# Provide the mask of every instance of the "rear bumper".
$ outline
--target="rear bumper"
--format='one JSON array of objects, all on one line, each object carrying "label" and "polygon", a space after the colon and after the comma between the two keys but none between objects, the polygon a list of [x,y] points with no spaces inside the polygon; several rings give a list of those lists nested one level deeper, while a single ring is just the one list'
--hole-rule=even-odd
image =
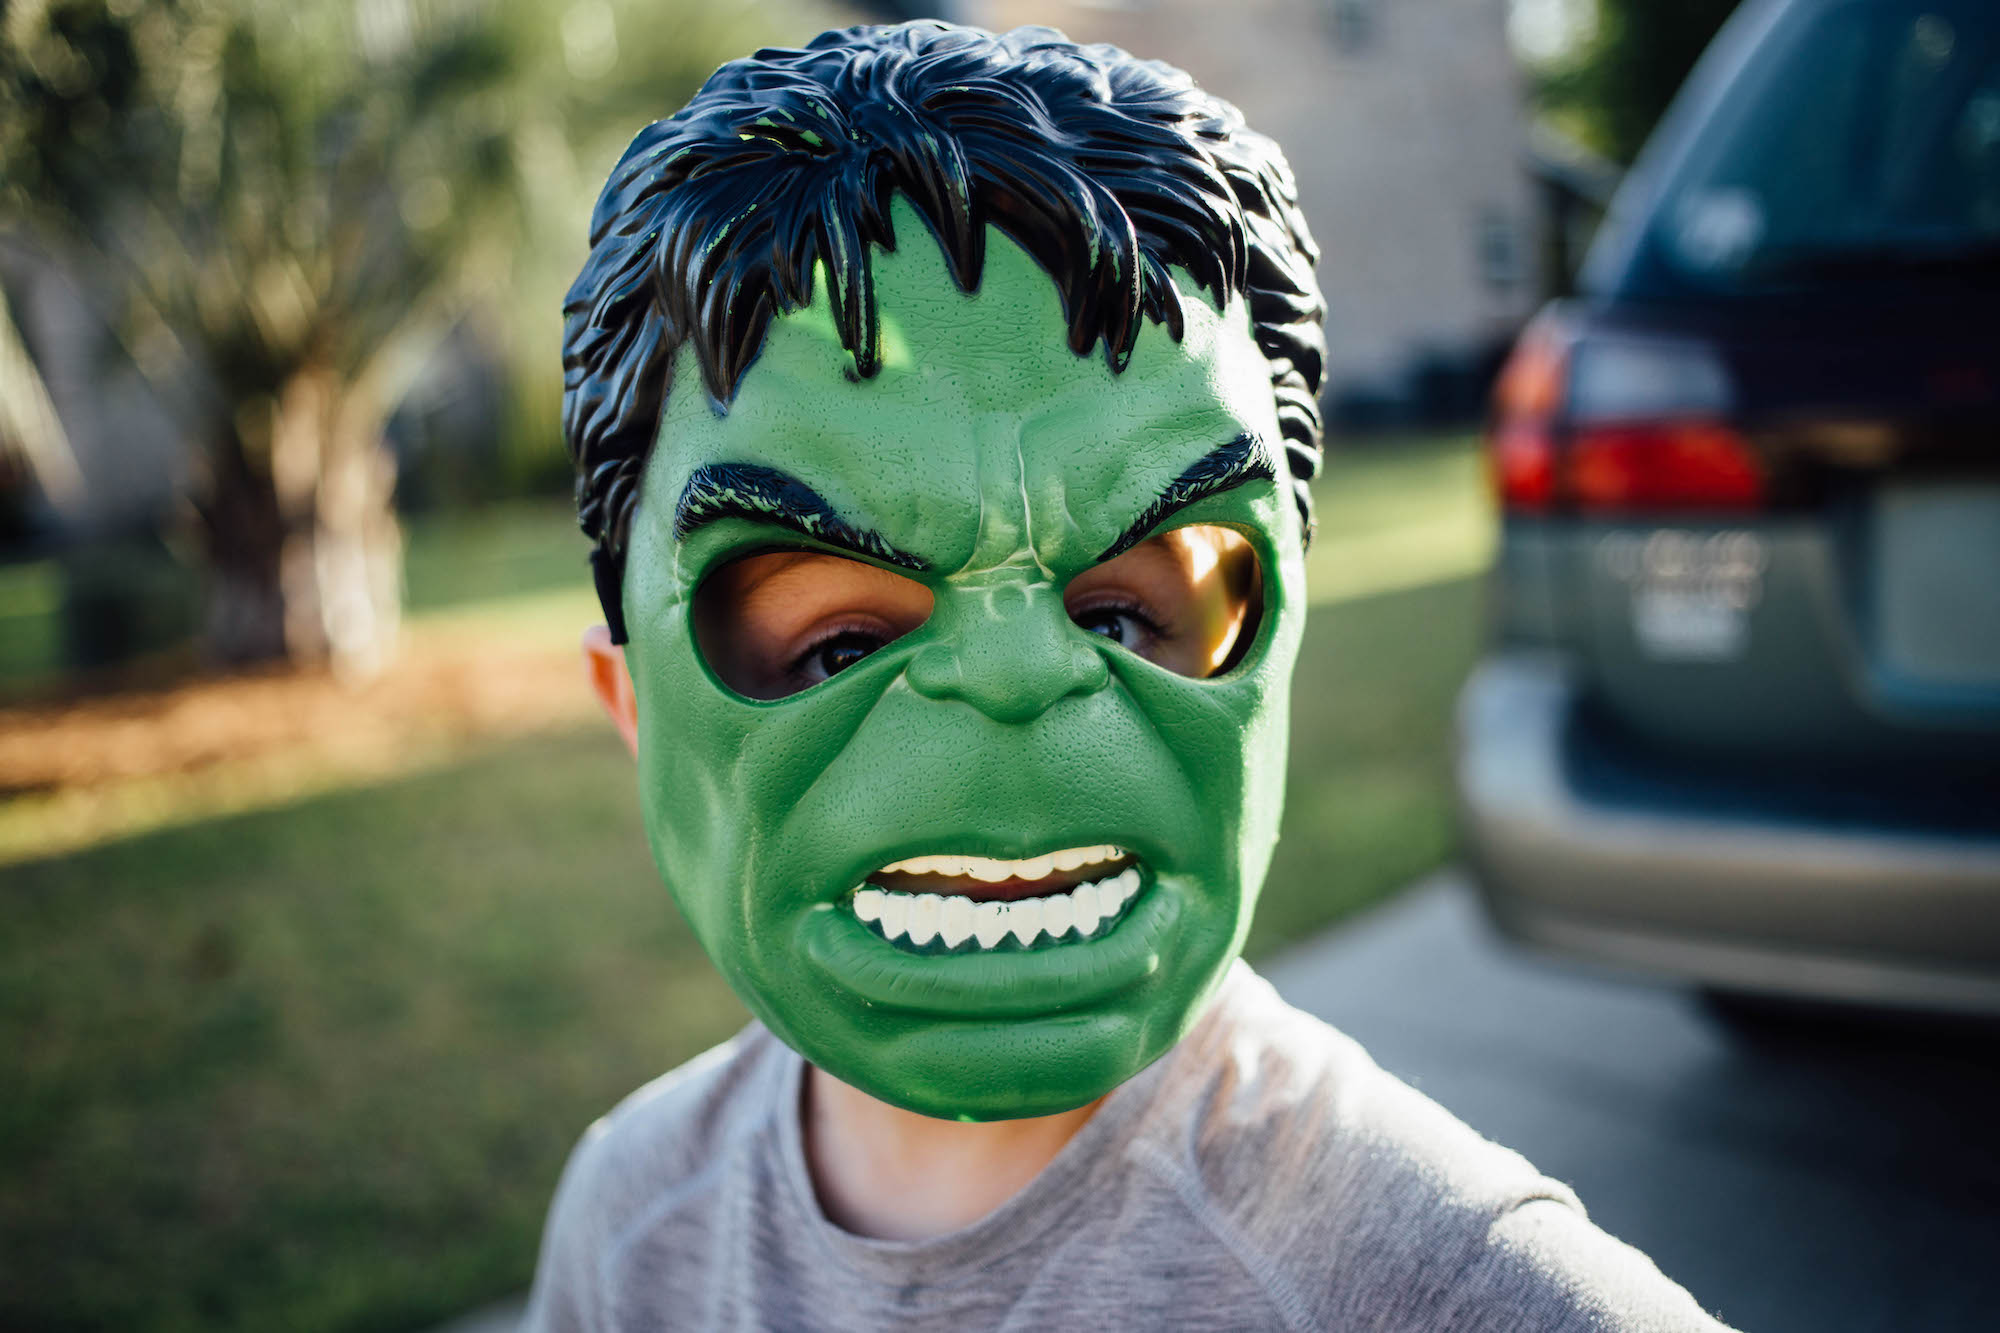
[{"label": "rear bumper", "polygon": [[1462,837],[1479,885],[1499,926],[1525,943],[1628,967],[1664,972],[1736,989],[2000,1015],[2000,836],[1940,834],[1839,823],[1721,814],[1663,797],[1649,803],[1598,800],[1581,788],[1565,756],[1565,736],[1577,722],[1577,693],[1561,665],[1546,658],[1502,655],[1482,663],[1461,694],[1456,779]]}]

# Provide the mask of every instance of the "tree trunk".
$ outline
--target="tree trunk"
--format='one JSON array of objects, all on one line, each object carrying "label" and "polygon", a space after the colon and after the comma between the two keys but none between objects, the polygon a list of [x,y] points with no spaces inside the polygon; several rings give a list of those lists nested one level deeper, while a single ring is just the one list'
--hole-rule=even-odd
[{"label": "tree trunk", "polygon": [[218,665],[233,666],[283,659],[287,654],[283,595],[278,571],[288,525],[278,503],[268,466],[262,466],[244,440],[238,423],[228,423],[204,459],[206,475],[196,502],[203,530],[208,582],[203,636],[206,655]]},{"label": "tree trunk", "polygon": [[206,637],[210,656],[228,666],[281,659],[302,663],[326,662],[344,678],[367,678],[388,664],[401,623],[401,537],[391,504],[395,463],[381,440],[381,417],[348,393],[333,373],[312,367],[293,375],[276,398],[239,412],[210,456],[208,483],[201,505],[210,576]]}]

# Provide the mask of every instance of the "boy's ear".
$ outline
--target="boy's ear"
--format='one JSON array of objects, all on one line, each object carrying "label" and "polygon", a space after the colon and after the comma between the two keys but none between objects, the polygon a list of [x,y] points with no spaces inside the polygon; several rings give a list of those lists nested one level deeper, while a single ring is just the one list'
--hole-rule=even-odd
[{"label": "boy's ear", "polygon": [[636,756],[636,700],[626,666],[623,647],[613,644],[608,626],[598,625],[586,631],[582,643],[586,669],[592,688],[605,712],[631,752]]}]

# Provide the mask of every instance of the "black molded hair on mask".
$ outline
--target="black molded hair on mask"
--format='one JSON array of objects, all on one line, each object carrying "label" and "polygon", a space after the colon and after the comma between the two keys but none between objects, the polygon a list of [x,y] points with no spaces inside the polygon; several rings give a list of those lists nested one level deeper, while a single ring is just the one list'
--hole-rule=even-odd
[{"label": "black molded hair on mask", "polygon": [[826,33],[802,50],[768,50],[721,67],[682,111],[641,131],[616,167],[593,213],[590,257],[565,301],[565,437],[576,463],[579,520],[597,546],[593,574],[615,640],[624,641],[619,599],[629,521],[682,346],[692,344],[709,399],[723,411],[761,347],[772,319],[810,304],[815,265],[824,265],[837,330],[861,377],[876,373],[880,340],[870,250],[895,248],[889,201],[902,193],[929,226],[960,289],[978,287],[989,223],[1021,245],[1056,281],[1072,350],[1084,355],[1098,342],[1114,371],[1129,357],[1142,316],[1180,338],[1184,314],[1169,269],[1179,269],[1218,303],[1242,295],[1267,362],[1303,531],[1311,533],[1310,482],[1319,469],[1324,305],[1311,276],[1315,255],[1283,157],[1228,104],[1201,91],[1181,71],[1104,46],[1078,47],[1048,28],[999,35],[928,21]]}]

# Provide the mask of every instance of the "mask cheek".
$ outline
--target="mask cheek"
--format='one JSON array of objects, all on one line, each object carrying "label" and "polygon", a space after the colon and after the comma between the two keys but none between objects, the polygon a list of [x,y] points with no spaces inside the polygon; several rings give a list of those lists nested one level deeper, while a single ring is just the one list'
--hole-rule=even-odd
[{"label": "mask cheek", "polygon": [[1240,931],[1245,929],[1275,845],[1283,802],[1289,722],[1289,683],[1299,635],[1298,617],[1281,615],[1282,607],[1267,602],[1266,621],[1247,658],[1221,678],[1188,680],[1144,663],[1121,661],[1116,666],[1120,682],[1163,743],[1212,827],[1214,846],[1227,849],[1232,862],[1220,872],[1233,880],[1239,893]]},{"label": "mask cheek", "polygon": [[704,668],[689,636],[653,643],[640,657],[644,676],[634,673],[641,704],[640,799],[657,867],[702,943],[731,979],[781,965],[798,915],[843,887],[824,883],[825,868],[790,826],[792,814],[847,747],[901,669],[893,648],[804,694],[772,703],[749,702],[725,691]]}]

